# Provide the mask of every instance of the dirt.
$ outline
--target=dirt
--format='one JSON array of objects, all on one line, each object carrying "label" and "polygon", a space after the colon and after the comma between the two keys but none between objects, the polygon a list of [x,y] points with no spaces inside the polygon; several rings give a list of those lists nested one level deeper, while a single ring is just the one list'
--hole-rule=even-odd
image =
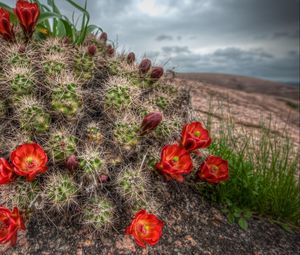
[{"label": "dirt", "polygon": [[[186,184],[182,184],[161,182],[160,177],[152,175],[153,186],[157,187],[154,195],[158,197],[162,206],[160,217],[166,223],[161,240],[156,246],[145,249],[139,248],[130,237],[124,235],[124,228],[128,219],[122,219],[123,215],[116,216],[118,220],[114,230],[105,236],[82,229],[75,219],[65,219],[63,215],[58,215],[50,219],[47,215],[41,213],[32,215],[26,232],[20,233],[16,248],[11,248],[7,245],[0,247],[0,254],[73,254],[77,255],[86,254],[101,254],[110,255],[127,254],[180,255],[199,254],[211,255],[220,254],[224,255],[245,254],[261,255],[270,254],[300,254],[300,231],[290,234],[277,225],[272,224],[266,219],[253,219],[249,221],[249,228],[245,232],[236,224],[229,224],[220,210],[201,197],[198,193]],[[251,93],[222,87],[201,82],[175,79],[179,86],[183,86],[190,89],[192,97],[192,104],[197,117],[205,119],[209,111],[209,104],[214,106],[213,119],[217,125],[218,120],[229,114],[236,122],[238,127],[259,132],[261,120],[265,120],[272,116],[271,127],[282,136],[287,131],[294,139],[294,143],[299,145],[299,112],[290,108],[283,102],[272,96],[263,95],[258,93]],[[224,104],[232,110],[224,112]]]}]

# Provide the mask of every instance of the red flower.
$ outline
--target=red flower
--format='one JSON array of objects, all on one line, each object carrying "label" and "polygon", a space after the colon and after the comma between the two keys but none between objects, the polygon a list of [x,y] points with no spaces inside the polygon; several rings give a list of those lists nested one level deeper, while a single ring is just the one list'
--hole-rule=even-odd
[{"label": "red flower", "polygon": [[0,207],[0,244],[4,244],[10,241],[11,245],[15,245],[17,240],[17,234],[18,230],[25,230],[25,227],[21,216],[18,209],[14,208],[12,212],[8,209],[3,207]]},{"label": "red flower", "polygon": [[126,228],[126,234],[131,235],[133,236],[137,244],[143,248],[146,248],[145,243],[147,243],[152,246],[158,243],[159,240],[162,234],[162,230],[164,226],[164,225],[163,221],[159,220],[154,214],[149,214],[144,210],[142,210],[137,213],[136,214],[129,227]]},{"label": "red flower", "polygon": [[14,170],[16,174],[22,176],[26,176],[27,180],[31,181],[35,179],[36,175],[46,172],[48,168],[47,169],[46,163],[47,165],[48,158],[46,154],[40,145],[33,143],[29,144],[25,144],[21,145],[14,150],[11,154],[10,159],[11,157],[11,161],[14,166]]},{"label": "red flower", "polygon": [[27,39],[31,38],[31,37],[33,33],[40,14],[40,12],[39,7],[37,3],[29,3],[28,1],[24,0],[18,0],[18,1],[14,10],[15,13],[18,18],[20,24]]},{"label": "red flower", "polygon": [[211,143],[211,137],[210,139],[208,130],[204,129],[201,124],[200,122],[192,122],[192,123],[185,125],[182,131],[182,135],[181,144],[186,150],[191,151],[201,148],[205,148],[209,146]]},{"label": "red flower", "polygon": [[6,159],[2,158],[0,158],[0,185],[10,183],[13,179],[13,174],[14,176],[13,169]]},{"label": "red flower", "polygon": [[5,40],[10,41],[14,41],[15,39],[15,35],[13,30],[13,26],[10,22],[10,15],[8,11],[2,8],[0,8],[0,34]]},{"label": "red flower", "polygon": [[226,181],[229,177],[228,162],[219,157],[211,155],[207,157],[207,158],[202,164],[197,174],[197,176],[201,179],[213,184],[216,184],[222,181]]},{"label": "red flower", "polygon": [[144,75],[145,74],[150,70],[151,66],[151,60],[147,59],[143,59],[140,64],[139,66],[139,70],[140,74]]},{"label": "red flower", "polygon": [[174,145],[165,145],[161,153],[161,161],[158,163],[156,165],[157,170],[161,171],[166,177],[169,177],[178,181],[178,182],[182,182],[184,181],[183,174],[187,174],[191,172],[193,167],[192,160],[188,152],[177,144],[172,144]]},{"label": "red flower", "polygon": [[161,123],[162,119],[162,114],[159,112],[152,112],[145,116],[142,122],[141,129],[141,133],[144,134],[148,133],[153,130]]},{"label": "red flower", "polygon": [[132,64],[135,62],[136,56],[135,58],[135,53],[134,52],[130,52],[127,57],[127,62],[128,64]]},{"label": "red flower", "polygon": [[157,81],[162,77],[164,73],[164,69],[161,67],[153,67],[152,71],[151,72],[150,77],[153,81]]}]

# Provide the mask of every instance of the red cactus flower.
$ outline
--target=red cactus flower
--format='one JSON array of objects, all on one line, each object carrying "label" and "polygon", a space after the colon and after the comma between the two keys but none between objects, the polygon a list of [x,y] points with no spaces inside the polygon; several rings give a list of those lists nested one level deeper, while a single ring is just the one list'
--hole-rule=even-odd
[{"label": "red cactus flower", "polygon": [[131,65],[132,64],[134,63],[136,59],[135,54],[134,52],[130,52],[127,57],[127,63]]},{"label": "red cactus flower", "polygon": [[17,17],[25,35],[27,39],[31,38],[38,20],[40,14],[40,10],[38,4],[36,3],[31,3],[25,0],[18,0],[16,7],[14,11]]},{"label": "red cactus flower", "polygon": [[181,147],[177,144],[172,144],[174,145],[165,145],[162,150],[161,154],[161,158],[160,162],[156,164],[156,169],[161,172],[168,178],[174,179],[178,181],[179,182],[183,182],[184,180],[183,174],[187,174],[191,172],[193,167],[191,156],[189,154],[185,149]]},{"label": "red cactus flower", "polygon": [[4,244],[10,242],[13,247],[16,243],[17,239],[17,232],[20,230],[25,230],[25,226],[24,225],[23,220],[19,212],[18,208],[14,208],[12,212],[8,209],[4,207],[0,207],[0,244]]},{"label": "red cactus flower", "polygon": [[13,179],[14,174],[12,166],[9,163],[6,159],[2,158],[0,158],[0,185],[10,183]]},{"label": "red cactus flower", "polygon": [[229,177],[228,162],[219,157],[211,155],[207,157],[207,158],[202,164],[198,172],[197,171],[197,176],[201,179],[208,182],[209,183],[216,184],[222,181],[226,181]]},{"label": "red cactus flower", "polygon": [[142,122],[141,129],[141,133],[142,135],[150,132],[156,129],[157,126],[161,123],[162,119],[162,114],[159,112],[152,112],[145,116]]},{"label": "red cactus flower", "polygon": [[27,180],[31,181],[35,179],[36,175],[46,172],[48,168],[47,167],[48,158],[47,155],[41,146],[37,144],[33,143],[29,144],[24,144],[19,146],[12,152],[10,156],[12,164],[13,164],[15,173],[18,175],[22,176],[26,176]]},{"label": "red cactus flower", "polygon": [[10,13],[6,10],[4,8],[0,8],[0,34],[5,40],[10,41],[14,41],[15,39],[15,35],[13,30],[13,26],[10,21]]},{"label": "red cactus flower", "polygon": [[139,71],[141,75],[144,75],[150,70],[152,62],[151,64],[151,60],[147,59],[143,59],[140,64],[139,67]]},{"label": "red cactus flower", "polygon": [[108,36],[106,32],[102,32],[99,38],[100,41],[104,43],[106,43],[108,39]]},{"label": "red cactus flower", "polygon": [[90,56],[94,56],[96,54],[97,48],[95,45],[92,45],[88,46],[88,53]]},{"label": "red cactus flower", "polygon": [[162,231],[164,226],[164,222],[160,220],[153,214],[147,214],[146,210],[142,210],[137,213],[136,214],[130,225],[126,229],[126,234],[131,235],[133,236],[136,242],[140,247],[144,248],[146,247],[145,243],[147,243],[152,246],[158,243],[159,240],[162,234]]},{"label": "red cactus flower", "polygon": [[200,122],[192,122],[192,123],[185,125],[182,131],[182,135],[181,144],[186,150],[191,151],[201,148],[205,148],[209,146],[211,143],[211,137],[210,139],[208,130],[204,129],[201,124]]},{"label": "red cactus flower", "polygon": [[153,81],[157,81],[158,80],[162,77],[164,73],[164,69],[161,67],[153,67],[153,68],[151,72],[150,77]]}]

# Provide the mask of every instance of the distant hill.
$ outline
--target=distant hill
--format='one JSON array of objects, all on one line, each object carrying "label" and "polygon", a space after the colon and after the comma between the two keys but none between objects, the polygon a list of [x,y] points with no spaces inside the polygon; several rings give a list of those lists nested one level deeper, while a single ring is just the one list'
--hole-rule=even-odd
[{"label": "distant hill", "polygon": [[215,73],[176,73],[176,77],[178,78],[198,81],[227,88],[229,88],[250,93],[257,93],[275,96],[276,97],[290,99],[297,101],[299,101],[299,87],[295,86],[290,86],[284,83],[275,82],[267,80],[243,76],[225,74]]}]

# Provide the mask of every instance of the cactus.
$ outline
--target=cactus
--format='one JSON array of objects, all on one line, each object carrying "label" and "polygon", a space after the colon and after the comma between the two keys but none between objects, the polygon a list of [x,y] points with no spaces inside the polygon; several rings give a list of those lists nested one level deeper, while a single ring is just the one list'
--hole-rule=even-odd
[{"label": "cactus", "polygon": [[88,179],[95,179],[95,176],[100,176],[101,172],[103,174],[108,174],[104,166],[105,161],[104,163],[103,157],[99,152],[99,148],[89,147],[87,147],[84,152],[79,155],[79,165],[82,170],[83,176],[87,178]]},{"label": "cactus", "polygon": [[17,111],[19,115],[19,120],[21,129],[31,132],[42,133],[48,131],[50,126],[50,120],[51,120],[50,116],[44,109],[41,103],[39,102],[35,99],[31,97],[22,97],[18,103],[17,104]]},{"label": "cactus", "polygon": [[120,112],[125,109],[128,109],[129,107],[133,102],[135,98],[135,92],[130,88],[129,84],[130,84],[128,80],[127,79],[118,77],[119,78],[111,78],[108,83],[107,87],[108,87],[105,92],[104,99],[104,104],[106,111]]},{"label": "cactus", "polygon": [[103,136],[100,129],[99,124],[95,123],[96,122],[92,122],[87,125],[86,132],[87,140],[92,143],[95,144],[100,145],[103,141]]},{"label": "cactus", "polygon": [[[167,142],[172,142],[180,131],[178,125],[185,121],[181,115],[171,107],[181,91],[160,78],[161,70],[151,68],[151,60],[146,60],[139,67],[135,62],[135,54],[119,54],[113,46],[107,43],[107,34],[103,32],[100,38],[90,33],[81,45],[68,43],[65,39],[49,36],[36,40],[35,36],[25,44],[20,42],[20,33],[16,33],[16,43],[3,42],[0,38],[0,149],[1,157],[8,158],[10,152],[23,143],[32,142],[39,143],[48,153],[48,175],[40,176],[32,183],[26,183],[22,177],[17,177],[14,183],[8,185],[10,204],[14,204],[24,210],[45,209],[53,208],[66,214],[77,213],[83,224],[100,232],[107,230],[112,226],[116,211],[129,211],[134,212],[145,209],[156,213],[157,203],[150,195],[147,175],[143,170],[151,167],[159,157],[159,149]],[[126,199],[126,210],[119,208],[123,203],[113,204],[108,197]],[[145,153],[149,156],[137,167]],[[104,191],[109,194],[100,195]],[[164,118],[160,125],[162,114]],[[76,203],[76,208],[70,205]]]},{"label": "cactus", "polygon": [[165,110],[169,107],[170,103],[170,102],[167,97],[163,96],[159,96],[155,98],[154,101],[155,105],[161,109],[161,110]]},{"label": "cactus", "polygon": [[5,117],[6,111],[6,105],[5,101],[0,99],[0,119]]},{"label": "cactus", "polygon": [[41,195],[41,190],[38,181],[28,182],[22,179],[18,179],[14,184],[10,184],[10,190],[11,190],[9,194],[7,203],[11,205],[13,207],[17,207],[21,209],[26,211],[32,209],[32,208],[36,209],[40,209],[43,207],[42,202],[37,198]]},{"label": "cactus", "polygon": [[75,181],[69,176],[65,174],[57,173],[55,173],[50,176],[46,182],[45,187],[45,195],[49,201],[51,205],[52,206],[56,209],[61,209],[65,207],[68,207],[76,202],[76,200],[78,188]]},{"label": "cactus", "polygon": [[67,66],[67,62],[66,57],[65,57],[61,54],[50,54],[45,56],[45,59],[42,64],[43,64],[43,69],[45,73],[48,78],[53,78],[60,75],[63,71],[66,71]]},{"label": "cactus", "polygon": [[10,79],[11,90],[13,91],[14,96],[19,97],[19,96],[28,95],[32,94],[34,86],[34,81],[33,72],[30,68],[26,67],[13,67],[11,71],[7,74],[7,78]]},{"label": "cactus", "polygon": [[74,72],[76,76],[80,79],[84,81],[88,81],[92,79],[94,77],[95,69],[96,66],[95,65],[94,58],[88,54],[88,52],[84,49],[80,49],[78,53],[75,55],[74,66]]},{"label": "cactus", "polygon": [[51,133],[49,141],[48,149],[52,157],[55,161],[60,161],[65,160],[70,156],[76,152],[76,137],[70,134],[68,131],[64,130],[56,130]]},{"label": "cactus", "polygon": [[7,65],[17,67],[27,67],[31,65],[32,52],[28,49],[25,46],[25,45],[14,44],[9,47],[7,47],[7,53],[5,57],[4,55],[4,61],[5,61]]},{"label": "cactus", "polygon": [[182,125],[181,124],[179,121],[180,120],[169,120],[171,119],[164,121],[158,126],[154,132],[154,134],[158,140],[166,140],[171,138],[175,136],[175,138],[180,131]]},{"label": "cactus", "polygon": [[120,123],[117,123],[114,129],[113,136],[114,134],[114,140],[123,148],[127,150],[130,150],[135,148],[138,144],[140,140],[139,133],[139,129],[140,131],[139,125],[138,125],[134,123],[118,122]]},{"label": "cactus", "polygon": [[54,88],[52,94],[51,99],[52,97],[51,104],[53,109],[58,113],[62,114],[68,118],[71,118],[75,116],[81,110],[82,100],[75,83],[71,83],[69,84],[63,85]]},{"label": "cactus", "polygon": [[107,197],[103,196],[96,196],[89,200],[87,204],[84,206],[83,215],[83,224],[92,227],[94,230],[103,232],[108,230],[113,224],[115,218],[114,213],[115,215],[115,210],[113,205],[112,203]]},{"label": "cactus", "polygon": [[141,200],[145,200],[146,198],[148,187],[148,178],[145,174],[141,169],[130,168],[126,168],[118,174],[117,179],[116,178],[117,189],[121,196],[132,205],[136,204],[137,202]]}]

